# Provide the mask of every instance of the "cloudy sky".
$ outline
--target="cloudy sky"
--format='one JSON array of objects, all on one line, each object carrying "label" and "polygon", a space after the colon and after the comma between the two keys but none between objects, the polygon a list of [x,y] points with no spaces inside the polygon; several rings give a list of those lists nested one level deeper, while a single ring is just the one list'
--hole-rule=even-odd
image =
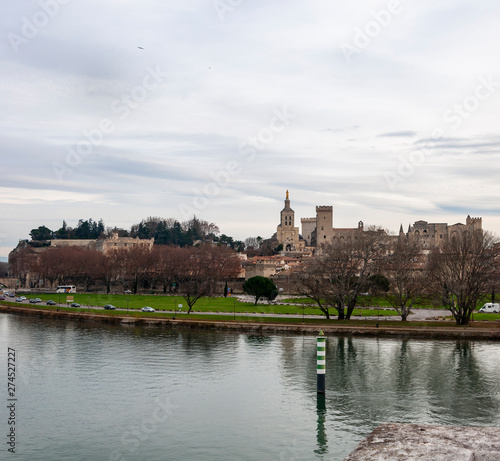
[{"label": "cloudy sky", "polygon": [[149,216],[174,217],[182,221],[195,215],[218,225],[222,232],[239,239],[254,236],[270,237],[275,230],[287,188],[298,219],[315,216],[315,205],[333,205],[335,227],[356,227],[358,220],[396,230],[420,219],[434,222],[463,223],[467,215],[483,217],[483,227],[500,235],[500,134],[497,123],[500,105],[499,0],[361,0],[357,1],[295,0],[104,0],[29,0],[5,3],[0,20],[3,39],[0,45],[0,257],[4,257],[33,228],[43,224],[55,231],[65,219],[71,227],[80,219],[103,219],[107,226],[127,227]]}]

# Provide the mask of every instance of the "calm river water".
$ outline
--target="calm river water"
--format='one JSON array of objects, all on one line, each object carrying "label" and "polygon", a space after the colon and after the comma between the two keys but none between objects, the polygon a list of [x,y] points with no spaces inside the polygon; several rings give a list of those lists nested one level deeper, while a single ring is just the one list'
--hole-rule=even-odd
[{"label": "calm river water", "polygon": [[[376,339],[329,337],[327,341],[327,392],[324,400],[318,399],[316,392],[316,338],[306,336],[258,336],[242,333],[98,326],[0,314],[0,348],[1,366],[0,459],[30,460],[201,460],[342,460],[374,428],[382,422],[411,422],[452,425],[500,426],[500,344],[489,342]],[[9,347],[16,350],[16,456],[8,452],[7,351]]]}]

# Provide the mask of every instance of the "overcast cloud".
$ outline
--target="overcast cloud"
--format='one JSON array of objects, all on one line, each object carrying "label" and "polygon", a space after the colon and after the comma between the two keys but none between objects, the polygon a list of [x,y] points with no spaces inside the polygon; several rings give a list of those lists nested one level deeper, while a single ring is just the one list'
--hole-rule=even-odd
[{"label": "overcast cloud", "polygon": [[275,231],[287,188],[300,226],[300,217],[314,217],[316,205],[333,205],[336,227],[356,227],[359,220],[395,230],[421,219],[433,222],[464,222],[467,215],[483,217],[483,227],[500,234],[498,112],[500,107],[500,65],[498,56],[500,3],[494,0],[345,1],[251,0],[105,0],[43,0],[4,3],[0,21],[3,38],[0,44],[0,146],[2,154],[0,168],[0,258],[4,256],[37,225],[58,229],[65,219],[71,227],[80,219],[103,219],[107,226],[127,227],[149,216],[174,217],[182,221],[195,215],[218,225],[222,232],[239,239],[254,236],[270,237]]}]

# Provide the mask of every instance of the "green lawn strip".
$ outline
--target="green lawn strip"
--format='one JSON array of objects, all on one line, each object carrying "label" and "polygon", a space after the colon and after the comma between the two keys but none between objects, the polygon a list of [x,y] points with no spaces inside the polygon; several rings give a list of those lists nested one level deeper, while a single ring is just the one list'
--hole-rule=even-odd
[{"label": "green lawn strip", "polygon": [[500,320],[500,314],[490,314],[476,313],[476,311],[473,315],[473,321],[491,321]]},{"label": "green lawn strip", "polygon": [[[392,309],[392,307],[385,298],[381,297],[369,296],[362,296],[358,298],[357,303],[360,308],[367,307],[378,307],[382,308]],[[316,305],[315,301],[309,298],[287,298],[280,300],[280,302],[287,303],[297,304]],[[427,308],[431,309],[436,307],[426,304],[417,304],[413,306],[416,308]]]},{"label": "green lawn strip", "polygon": [[[359,308],[367,307],[371,307],[373,308],[377,306],[381,308],[393,309],[389,302],[383,297],[371,296],[359,296],[357,305],[358,303]],[[315,301],[314,301],[309,298],[302,298],[289,298],[280,300],[280,302],[286,303],[310,305],[316,305]],[[413,308],[418,309],[445,309],[444,307],[433,305],[430,301],[428,302],[417,303],[413,305]],[[480,302],[476,308],[478,309],[483,306],[487,302],[491,302],[491,296],[486,296],[483,301]]]},{"label": "green lawn strip", "polygon": [[[212,321],[228,322],[232,321],[254,323],[302,324],[311,325],[338,325],[361,326],[388,326],[393,328],[423,327],[430,328],[437,328],[441,327],[454,328],[468,328],[463,326],[456,326],[453,320],[443,321],[409,321],[405,322],[397,321],[372,320],[364,319],[341,320],[320,318],[316,319],[305,318],[275,317],[232,315],[188,314],[184,313],[180,314],[164,313],[160,312],[150,313],[146,313],[136,310],[130,310],[129,313],[118,311],[107,311],[95,309],[83,308],[73,308],[49,306],[41,304],[36,305],[7,302],[2,302],[3,305],[26,308],[79,313],[87,313],[96,315],[150,318],[163,318],[170,319],[175,318],[181,320]],[[500,323],[491,321],[500,320],[500,314],[475,314],[473,324],[474,328],[480,328],[491,329],[493,325],[500,328]]]},{"label": "green lawn strip", "polygon": [[[187,311],[188,307],[184,299],[180,296],[140,295],[109,295],[81,293],[69,294],[73,297],[73,302],[80,303],[82,307],[91,306],[103,306],[107,304],[111,304],[120,309],[126,309],[128,304],[129,310],[138,310],[145,306],[150,306],[157,310],[179,310],[178,305],[182,303],[182,311]],[[288,305],[260,304],[256,305],[239,301],[235,298],[227,297],[203,297],[196,302],[193,308],[193,312],[219,312],[254,313],[310,315],[324,316],[318,309],[311,307],[305,309],[299,306]],[[44,303],[50,299],[58,303],[66,303],[66,294],[29,293],[28,299],[39,297]],[[355,309],[353,315],[370,316],[377,315],[375,310],[363,310]],[[380,316],[389,315],[397,315],[395,311],[386,311],[378,310]]]},{"label": "green lawn strip", "polygon": [[[82,307],[93,306],[103,306],[110,303],[121,309],[127,309],[127,299],[129,311],[138,310],[145,306],[150,306],[157,310],[178,310],[178,305],[182,303],[182,311],[187,312],[187,306],[185,300],[180,296],[146,295],[109,295],[90,293],[76,293],[71,295]],[[233,313],[233,309],[237,314],[248,313],[253,313],[309,315],[318,315],[321,319],[323,315],[317,308],[288,305],[260,304],[255,306],[251,303],[243,303],[232,297],[205,297],[198,300],[194,306],[194,312],[222,312]],[[387,310],[383,308],[363,309],[356,308],[353,312],[354,317],[396,316],[398,315],[393,309]],[[26,298],[34,298],[39,297],[44,303],[50,299],[64,304],[67,294],[25,293]],[[500,319],[500,314],[484,314],[474,313],[474,320],[493,320]],[[311,304],[311,300],[307,298],[290,298],[285,300],[296,303],[302,302],[306,305]],[[335,310],[331,309],[331,316],[336,317]],[[22,305],[26,307],[26,300]]]}]

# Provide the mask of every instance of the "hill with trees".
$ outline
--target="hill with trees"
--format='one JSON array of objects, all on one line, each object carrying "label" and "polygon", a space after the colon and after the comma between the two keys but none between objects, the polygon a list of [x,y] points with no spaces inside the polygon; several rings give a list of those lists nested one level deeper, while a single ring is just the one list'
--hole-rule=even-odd
[{"label": "hill with trees", "polygon": [[137,237],[143,239],[154,239],[154,245],[172,245],[182,247],[195,245],[204,241],[211,241],[219,243],[239,251],[244,250],[244,243],[224,234],[220,234],[219,227],[215,224],[199,219],[195,216],[190,220],[181,222],[173,218],[149,217],[131,226],[129,230],[115,227],[105,227],[102,219],[96,221],[91,218],[86,220],[80,219],[75,227],[70,227],[64,219],[61,228],[52,230],[43,225],[30,231],[31,246],[42,246],[49,245],[49,241],[55,239],[105,239],[116,233],[121,237]]}]

